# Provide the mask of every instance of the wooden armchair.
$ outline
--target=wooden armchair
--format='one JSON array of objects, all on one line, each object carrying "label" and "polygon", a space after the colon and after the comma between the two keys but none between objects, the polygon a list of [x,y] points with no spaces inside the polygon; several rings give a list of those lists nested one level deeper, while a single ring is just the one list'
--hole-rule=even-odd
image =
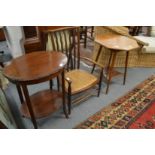
[{"label": "wooden armchair", "polygon": [[[48,44],[48,39],[51,39],[52,48],[51,51],[54,50],[60,51],[66,54],[68,58],[68,63],[66,67],[65,80],[65,90],[68,97],[68,107],[69,115],[71,112],[71,105],[74,103],[80,102],[84,100],[89,97],[90,97],[90,94],[85,95],[87,94],[81,95],[81,94],[94,87],[98,84],[98,89],[97,93],[98,97],[100,94],[102,77],[103,73],[103,66],[96,62],[88,58],[82,57],[80,57],[80,34],[79,27],[65,27],[67,28],[62,28],[57,30],[49,31],[45,31],[44,34],[44,43],[46,46],[46,50],[47,48]],[[90,73],[86,70],[80,69],[80,59],[83,59],[97,65],[101,70],[99,74],[100,75],[94,75]],[[79,94],[74,100],[72,100],[72,96],[76,95]],[[70,34],[72,35],[66,35],[68,34],[66,33]],[[66,49],[69,47],[69,50]],[[66,47],[66,48],[62,48],[62,47]]]}]

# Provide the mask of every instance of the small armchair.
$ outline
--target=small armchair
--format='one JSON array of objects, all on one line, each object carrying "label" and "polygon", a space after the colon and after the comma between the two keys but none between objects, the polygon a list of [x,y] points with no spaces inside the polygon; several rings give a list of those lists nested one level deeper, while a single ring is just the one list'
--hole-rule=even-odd
[{"label": "small armchair", "polygon": [[[71,114],[71,107],[73,103],[78,103],[82,101],[87,99],[89,97],[93,95],[89,93],[86,93],[87,91],[92,89],[93,87],[94,89],[97,84],[97,96],[101,95],[100,94],[103,71],[103,69],[104,69],[102,65],[88,58],[84,57],[80,57],[80,27],[68,27],[64,28],[51,31],[47,31],[45,32],[44,43],[47,50],[47,42],[48,44],[50,37],[52,41],[50,41],[52,45],[51,52],[54,50],[65,53],[68,58],[68,65],[66,66],[65,79],[65,89],[68,99],[68,113]],[[100,70],[96,75],[89,73],[87,69],[80,69],[80,60],[83,59],[90,62],[94,64],[100,68]],[[69,50],[62,50],[64,49],[59,47],[70,47]],[[72,100],[72,96],[77,96],[73,99]],[[72,34],[70,35],[64,35],[66,34]]]}]

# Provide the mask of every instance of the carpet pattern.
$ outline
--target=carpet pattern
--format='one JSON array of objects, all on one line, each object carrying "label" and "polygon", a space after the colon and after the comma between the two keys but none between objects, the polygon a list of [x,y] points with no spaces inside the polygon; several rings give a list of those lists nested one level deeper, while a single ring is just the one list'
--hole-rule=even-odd
[{"label": "carpet pattern", "polygon": [[115,101],[115,102],[104,108],[92,116],[82,123],[75,127],[77,129],[117,129],[134,128],[138,129],[139,128],[155,128],[155,75],[154,75],[149,78],[137,86],[131,91],[124,96]]}]

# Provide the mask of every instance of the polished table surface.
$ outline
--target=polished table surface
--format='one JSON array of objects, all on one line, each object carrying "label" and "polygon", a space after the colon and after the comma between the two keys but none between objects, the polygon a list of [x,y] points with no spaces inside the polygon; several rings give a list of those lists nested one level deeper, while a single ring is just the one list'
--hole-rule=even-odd
[{"label": "polished table surface", "polygon": [[11,64],[5,67],[4,70],[4,75],[9,79],[15,81],[28,82],[44,78],[56,73],[60,70],[66,65],[67,61],[67,57],[63,54],[60,52],[42,52],[36,51],[38,52],[35,52],[28,54],[22,56],[12,60]]},{"label": "polished table surface", "polygon": [[136,40],[131,39],[125,36],[114,34],[110,34],[106,35],[100,35],[95,38],[95,42],[102,45],[103,46],[109,49],[117,50],[120,51],[118,50],[128,51],[133,50],[139,48],[139,46]]}]

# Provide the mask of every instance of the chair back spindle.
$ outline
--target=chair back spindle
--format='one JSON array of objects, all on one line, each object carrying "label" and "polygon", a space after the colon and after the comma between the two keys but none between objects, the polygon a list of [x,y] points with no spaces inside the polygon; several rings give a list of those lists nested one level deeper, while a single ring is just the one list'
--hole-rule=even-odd
[{"label": "chair back spindle", "polygon": [[80,58],[80,44],[79,38],[80,36],[79,31],[79,27],[64,27],[66,28],[61,28],[53,30],[47,30],[43,32],[43,37],[44,35],[43,42],[43,46],[46,51],[56,51],[64,53],[68,57],[67,70],[72,69],[74,69],[79,68]]}]

